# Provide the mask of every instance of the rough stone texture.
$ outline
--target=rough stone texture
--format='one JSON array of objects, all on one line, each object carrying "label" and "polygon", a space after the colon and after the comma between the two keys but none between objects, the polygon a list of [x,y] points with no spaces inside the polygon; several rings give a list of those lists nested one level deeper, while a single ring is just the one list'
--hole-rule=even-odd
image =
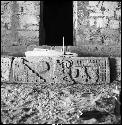
[{"label": "rough stone texture", "polygon": [[74,77],[72,76],[74,79],[80,83],[84,84],[101,83],[108,83],[110,82],[110,78],[109,63],[108,58],[102,57],[104,58],[96,57],[98,58],[92,57],[76,57],[75,59],[74,57],[72,69],[72,73],[75,74]]},{"label": "rough stone texture", "polygon": [[76,46],[81,46],[82,50],[78,53],[82,53],[86,55],[105,56],[116,56],[120,57],[121,55],[121,11],[121,2],[103,1],[74,1],[73,4],[74,4],[73,11],[74,12],[73,17],[73,21],[74,26],[73,27],[74,38],[75,42],[74,42]]},{"label": "rough stone texture", "polygon": [[9,57],[1,57],[1,81],[10,81],[10,76],[11,62],[11,58]]},{"label": "rough stone texture", "polygon": [[42,23],[42,18],[40,21],[40,5],[39,1],[5,1],[1,1],[1,51],[4,52],[21,52],[25,51],[28,45],[32,44],[39,45],[39,23]]},{"label": "rough stone texture", "polygon": [[80,46],[69,46],[67,47],[67,51],[76,52],[79,56],[80,57],[85,57],[83,56],[88,57],[92,56],[95,57],[120,57],[121,55],[121,46],[116,45],[114,46],[108,46],[94,45],[82,45]]},{"label": "rough stone texture", "polygon": [[[121,83],[117,84],[118,83],[111,85],[113,84],[91,85],[86,85],[76,84],[71,86],[65,87],[59,88],[61,87],[55,87],[54,89],[54,85],[50,85],[30,84],[5,84],[5,83],[1,85],[1,122],[4,124],[43,124],[45,123],[52,124],[56,123],[61,124],[72,124],[74,123],[79,124],[84,122],[85,124],[85,119],[89,120],[91,118],[95,118],[99,123],[104,122],[109,120],[112,125],[114,121],[118,121],[120,116],[116,116],[115,112],[113,113],[115,109],[116,103],[116,99],[112,96],[114,95],[115,97],[114,89],[115,91],[116,85],[118,88],[116,89],[120,94],[120,89]],[[91,112],[95,110],[95,108],[98,112],[99,110],[98,117],[97,114],[92,114],[92,117],[88,117],[90,116],[85,114],[86,110],[90,115]],[[100,111],[101,113],[105,113],[107,114],[99,115]],[[82,120],[82,117],[86,117],[84,118]],[[112,114],[108,114],[111,113],[112,111]]]},{"label": "rough stone texture", "polygon": [[[9,69],[7,66],[6,72],[4,71],[6,67],[5,62],[8,59],[6,58],[2,58],[2,64],[1,62],[2,70],[2,79],[3,77],[2,81],[12,82],[21,83],[36,83],[45,82],[49,84],[54,82],[55,84],[64,85],[70,85],[74,83],[86,84],[90,84],[95,83],[93,84],[109,83],[110,81],[110,75],[108,58],[92,57],[58,57],[54,58],[48,57],[32,57],[28,58],[16,57],[15,58],[9,61]],[[9,78],[6,81],[5,77],[4,79],[5,75]],[[7,73],[9,72],[10,74]]]},{"label": "rough stone texture", "polygon": [[17,58],[15,58],[12,65],[13,71],[13,78],[15,82],[26,83],[40,83],[41,81],[46,82],[51,82],[51,78],[53,70],[52,60],[51,59],[47,57],[48,58],[38,58],[40,57],[34,58],[33,56],[33,59],[29,58],[31,59],[27,58],[29,59],[24,58],[24,59],[19,57]]},{"label": "rough stone texture", "polygon": [[111,81],[116,80],[121,81],[121,58],[118,57],[114,58],[111,57],[110,60],[110,73],[111,71],[110,77]]},{"label": "rough stone texture", "polygon": [[85,2],[79,1],[74,3],[74,16],[74,27],[75,33],[76,45],[86,45],[90,44],[103,45],[111,45],[120,44],[120,40],[121,34],[120,35],[121,25],[121,2],[97,1],[96,2],[92,1],[87,1]]},{"label": "rough stone texture", "polygon": [[[81,20],[82,25],[81,29],[84,28],[85,35],[79,34],[77,39],[76,38],[77,30],[74,30],[74,40],[80,40],[76,42],[78,46],[72,46],[64,47],[66,51],[75,52],[80,56],[73,59],[57,59],[55,60],[43,58],[33,59],[22,58],[21,55],[18,55],[21,50],[24,53],[26,45],[28,50],[33,50],[34,46],[45,49],[61,50],[62,47],[48,46],[38,46],[38,32],[37,19],[34,15],[39,15],[39,11],[35,11],[34,5],[32,1],[19,1],[13,3],[12,1],[2,1],[1,22],[2,25],[1,30],[1,48],[3,52],[10,50],[12,50],[18,54],[15,55],[20,57],[15,57],[12,51],[13,57],[2,56],[1,61],[1,82],[2,80],[1,89],[1,122],[4,124],[83,124],[96,123],[100,122],[100,124],[117,124],[121,117],[120,114],[120,99],[119,99],[121,88],[121,78],[121,49],[120,40],[121,38],[119,30],[120,26],[120,19],[121,15],[120,10],[120,5],[114,4],[115,2],[111,2],[103,1],[105,2],[97,1],[81,2],[73,1],[75,9],[74,12],[74,28],[77,28],[77,17],[82,16],[87,17]],[[103,77],[103,84],[87,84],[86,80],[88,76],[91,77],[91,83],[98,81],[97,74],[100,78],[99,72]],[[100,111],[98,114],[94,114],[90,119],[89,115],[94,110]],[[35,1],[35,5],[38,6],[38,1]],[[99,11],[99,6],[104,12]],[[25,20],[29,18],[30,16],[31,20]],[[72,61],[74,63],[71,69]],[[107,69],[110,65],[110,71]],[[100,112],[104,115],[98,115]],[[101,17],[104,13],[105,17]],[[96,58],[98,62],[95,64]],[[77,11],[80,14],[77,16]],[[84,120],[84,115],[87,120]],[[108,81],[112,82],[107,84]],[[101,40],[101,34],[103,35]],[[109,59],[103,57],[109,57]],[[109,66],[107,65],[109,60]],[[89,10],[89,13],[86,11]],[[67,83],[67,87],[65,83]],[[86,114],[88,114],[86,118]]]}]

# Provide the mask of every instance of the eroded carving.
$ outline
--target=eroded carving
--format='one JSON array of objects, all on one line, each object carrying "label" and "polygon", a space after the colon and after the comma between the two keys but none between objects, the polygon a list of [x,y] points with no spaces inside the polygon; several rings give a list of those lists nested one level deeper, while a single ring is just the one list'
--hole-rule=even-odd
[{"label": "eroded carving", "polygon": [[1,81],[9,81],[10,79],[9,78],[11,65],[11,58],[7,57],[1,57]]},{"label": "eroded carving", "polygon": [[56,67],[54,68],[56,68],[54,72],[54,75],[56,83],[61,84],[67,85],[72,84],[73,84],[74,81],[72,79],[70,73],[71,75],[71,70],[72,62],[69,58],[69,60],[67,60],[64,58],[58,58],[55,63],[56,63]]},{"label": "eroded carving", "polygon": [[97,59],[93,58],[76,58],[78,59],[74,59],[73,66],[71,68],[71,75],[74,80],[79,83],[85,84],[87,83],[89,84],[94,83],[109,82],[109,67],[107,57],[106,59],[104,58],[105,59],[101,58],[102,59],[96,58]]},{"label": "eroded carving", "polygon": [[[75,82],[78,83],[86,84],[97,83],[97,84],[104,83],[109,83],[110,79],[109,67],[108,60],[107,58],[86,58],[78,57],[72,58],[62,57],[50,58],[38,57],[24,58],[18,57],[13,60],[12,67],[12,72],[14,81],[19,82],[36,82],[36,83],[42,80],[43,81],[53,82],[62,84],[71,84]],[[4,64],[1,65],[4,66]]]},{"label": "eroded carving", "polygon": [[37,60],[39,59],[32,61],[34,60],[29,60],[22,58],[15,58],[13,64],[13,76],[15,81],[18,82],[26,82],[33,83],[31,82],[38,83],[36,82],[46,81],[46,80],[43,75],[44,73],[44,76],[46,72],[50,70],[50,64],[47,62],[43,60]]}]

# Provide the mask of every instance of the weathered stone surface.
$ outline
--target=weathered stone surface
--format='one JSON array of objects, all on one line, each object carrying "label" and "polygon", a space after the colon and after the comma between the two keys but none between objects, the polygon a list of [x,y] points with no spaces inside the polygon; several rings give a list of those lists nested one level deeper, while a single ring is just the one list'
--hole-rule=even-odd
[{"label": "weathered stone surface", "polygon": [[[98,84],[105,83],[109,83],[110,81],[109,61],[108,58],[92,57],[48,57],[27,57],[29,58],[23,57],[15,57],[12,64],[12,80],[15,82],[20,83],[36,83],[45,82],[49,83],[53,82],[56,84],[70,85],[74,83],[74,82],[84,84],[90,84],[94,83]],[[2,64],[3,66],[5,65],[3,64]],[[9,71],[11,70],[9,69],[8,69]],[[10,82],[12,81],[10,80],[9,80]]]},{"label": "weathered stone surface", "polygon": [[[109,83],[110,81],[109,74],[110,76],[109,67],[109,62],[107,58],[98,58],[88,57],[90,58],[84,57],[78,57],[80,58],[75,58],[74,60],[74,64],[72,68],[74,71],[75,69],[76,74],[74,78],[74,79],[80,83],[84,84],[99,83],[97,84],[102,83]],[[74,73],[73,71],[72,73]]]},{"label": "weathered stone surface", "polygon": [[[109,112],[114,110],[116,105],[115,93],[113,91],[115,87],[116,89],[116,84],[112,85],[110,84],[92,85],[87,85],[75,84],[71,86],[65,87],[59,88],[61,87],[55,87],[55,90],[53,86],[54,85],[47,86],[49,85],[31,84],[2,84],[1,89],[1,113],[2,117],[1,121],[4,123],[9,124],[9,123],[20,124],[24,123],[25,124],[32,124],[39,123],[37,124],[48,123],[65,123],[69,124],[78,123],[82,116],[82,119],[86,113],[87,112],[91,113],[92,111],[96,110],[103,113],[104,112]],[[99,118],[98,118],[95,114],[91,116],[95,118],[101,123],[101,120],[105,120],[105,118],[110,116],[109,114],[103,115]],[[120,93],[120,87],[119,89],[117,88],[118,93]],[[89,119],[89,117],[86,115],[85,119]],[[87,121],[81,120],[83,121],[79,123],[85,122]],[[118,86],[119,88],[119,84],[122,85],[119,82]],[[113,121],[109,122],[113,124]],[[112,116],[115,115],[114,113]]]},{"label": "weathered stone surface", "polygon": [[80,46],[69,46],[67,47],[67,51],[73,52],[77,53],[79,57],[92,57],[90,56],[97,57],[121,57],[121,45],[114,45],[116,46],[110,45],[112,46],[108,45],[110,46],[95,45],[82,45]]},{"label": "weathered stone surface", "polygon": [[[2,26],[1,30],[2,35],[1,40],[1,51],[4,52],[16,52],[18,49],[22,52],[26,50],[27,46],[34,44],[39,45],[39,27],[39,23],[42,23],[42,16],[40,16],[40,5],[39,1],[24,1],[18,2],[20,1],[15,2],[11,1],[6,2],[2,1],[1,8],[1,22]],[[40,40],[44,41],[43,40],[43,38],[40,38]],[[43,26],[42,29],[41,31],[43,31]],[[9,31],[9,35],[7,35],[8,33]],[[41,17],[41,21],[40,19]],[[41,24],[40,26],[42,26]],[[42,2],[41,3],[42,5]]]},{"label": "weathered stone surface", "polygon": [[12,69],[13,67],[13,78],[15,82],[26,83],[38,83],[42,82],[46,81],[44,82],[49,82],[51,78],[52,73],[52,69],[53,67],[51,63],[52,63],[50,59],[48,58],[37,58],[39,57],[35,58],[33,56],[33,59],[29,59],[31,60],[24,58],[15,58],[13,62]]},{"label": "weathered stone surface", "polygon": [[5,56],[1,57],[1,81],[10,81],[10,76],[11,62],[11,58],[9,57],[3,57]]},{"label": "weathered stone surface", "polygon": [[[86,45],[90,44],[99,45],[100,42],[102,46],[103,45],[108,45],[115,44],[119,42],[120,44],[121,38],[120,40],[121,33],[117,31],[121,30],[120,29],[121,18],[120,20],[121,15],[120,10],[121,12],[121,2],[114,2],[104,1],[98,2],[97,0],[95,4],[94,1],[88,1],[84,2],[80,1],[75,1],[73,5],[73,16],[74,24],[73,29],[75,40],[77,46]],[[102,33],[102,29],[107,29],[107,32],[109,32],[109,39],[106,41],[107,34]],[[116,34],[118,34],[118,37],[114,36],[113,38],[112,34],[113,36],[112,30],[115,30]],[[96,30],[96,32],[93,31]]]},{"label": "weathered stone surface", "polygon": [[110,76],[111,82],[115,80],[117,80],[121,81],[121,58],[119,57],[114,57],[116,58],[111,57],[110,60],[110,74],[111,72]]}]

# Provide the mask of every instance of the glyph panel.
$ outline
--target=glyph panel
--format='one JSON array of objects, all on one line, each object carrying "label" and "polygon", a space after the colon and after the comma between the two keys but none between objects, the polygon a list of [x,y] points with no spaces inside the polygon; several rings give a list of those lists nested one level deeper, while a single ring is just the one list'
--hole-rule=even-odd
[{"label": "glyph panel", "polygon": [[11,62],[11,58],[9,57],[3,57],[5,56],[1,57],[1,81],[9,81],[10,79],[9,78],[10,74]]}]

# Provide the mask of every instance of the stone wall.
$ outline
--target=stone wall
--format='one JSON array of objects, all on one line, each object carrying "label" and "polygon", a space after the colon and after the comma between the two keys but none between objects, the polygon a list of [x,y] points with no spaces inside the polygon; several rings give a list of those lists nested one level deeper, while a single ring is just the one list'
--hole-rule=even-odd
[{"label": "stone wall", "polygon": [[74,42],[76,46],[74,47],[71,46],[67,49],[73,52],[75,52],[79,54],[79,56],[85,56],[110,57],[110,67],[111,77],[111,81],[115,80],[113,79],[121,80],[121,58],[117,58],[120,57],[121,57],[121,2],[113,1],[115,2],[109,1],[74,1],[73,4],[73,32]]},{"label": "stone wall", "polygon": [[[110,64],[111,72],[115,77],[115,73],[120,74],[121,64],[121,60],[115,57],[121,57],[121,6],[121,2],[110,2],[104,1],[106,2],[100,1],[93,2],[91,1],[74,1],[73,4],[73,31],[74,39],[73,44],[74,42],[76,46],[68,46],[64,48],[68,51],[75,52],[81,57],[110,57]],[[43,4],[38,1],[19,1],[15,2],[11,1],[1,1],[1,51],[3,52],[16,53],[23,52],[23,53],[27,50],[32,50],[33,47],[37,47],[42,40],[41,35],[42,35],[44,30],[43,29],[42,14]],[[57,46],[39,46],[42,48],[61,50],[62,48],[63,47]],[[116,65],[116,61],[120,63],[120,65]],[[39,28],[41,26],[40,30],[41,29],[39,34]],[[114,67],[118,67],[116,68],[112,69]],[[115,70],[118,69],[120,70]]]},{"label": "stone wall", "polygon": [[[120,56],[121,54],[121,30],[121,2],[102,1],[76,1],[74,2],[73,3],[74,7],[73,8],[73,21],[74,38],[76,46],[82,46],[82,52],[84,52],[84,48],[85,49],[89,51],[93,54],[94,52],[94,55],[102,52],[103,54],[104,55],[109,56],[107,55],[116,56]],[[110,53],[112,54],[107,54]]]},{"label": "stone wall", "polygon": [[40,1],[1,1],[1,51],[4,52],[20,52],[25,51],[27,46],[31,44],[34,44],[39,45],[39,22],[41,23],[42,23],[42,19],[41,22],[40,21]]}]

